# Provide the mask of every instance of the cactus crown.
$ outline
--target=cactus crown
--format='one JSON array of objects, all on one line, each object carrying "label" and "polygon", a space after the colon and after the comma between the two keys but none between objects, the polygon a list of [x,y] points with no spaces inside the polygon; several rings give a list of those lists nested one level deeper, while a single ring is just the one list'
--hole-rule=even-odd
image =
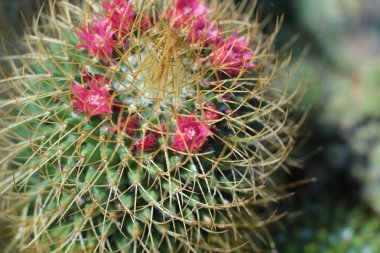
[{"label": "cactus crown", "polygon": [[18,230],[8,248],[31,249],[41,252],[195,252],[258,251],[270,240],[264,226],[275,219],[278,215],[266,211],[268,204],[278,199],[276,184],[271,175],[282,166],[293,142],[293,130],[287,120],[287,111],[291,99],[271,86],[278,68],[271,46],[275,35],[266,37],[260,31],[258,24],[241,21],[223,21],[225,16],[237,17],[243,13],[232,3],[204,2],[200,0],[177,0],[137,1],[113,0],[79,7],[63,0],[50,3],[36,21],[26,41],[31,54],[8,58],[15,72],[4,79],[7,86],[6,98],[1,105],[4,119],[0,137],[4,151],[2,155],[0,182],[1,201],[4,213],[12,216],[12,228]]}]

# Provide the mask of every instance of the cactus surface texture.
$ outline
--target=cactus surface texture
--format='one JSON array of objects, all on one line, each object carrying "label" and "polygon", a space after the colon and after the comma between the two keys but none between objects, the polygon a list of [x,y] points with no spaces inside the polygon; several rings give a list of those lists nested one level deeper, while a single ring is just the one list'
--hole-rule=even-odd
[{"label": "cactus surface texture", "polygon": [[274,85],[284,64],[279,61],[272,47],[277,28],[271,36],[262,33],[260,24],[250,19],[253,7],[249,1],[237,6],[231,1],[173,0],[130,1],[124,0],[98,1],[75,1],[59,0],[46,2],[25,39],[29,53],[2,57],[13,71],[3,74],[1,82],[1,113],[0,222],[6,227],[9,240],[3,247],[2,252],[163,252],[258,252],[274,250],[266,225],[282,217],[271,206],[284,196],[273,175],[278,171],[286,169],[285,161],[292,147],[297,126],[287,119],[292,106],[291,97]]}]

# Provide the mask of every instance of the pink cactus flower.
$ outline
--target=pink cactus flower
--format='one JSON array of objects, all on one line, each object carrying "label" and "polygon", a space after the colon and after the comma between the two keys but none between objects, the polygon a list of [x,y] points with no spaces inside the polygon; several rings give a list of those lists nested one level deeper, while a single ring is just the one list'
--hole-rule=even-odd
[{"label": "pink cactus flower", "polygon": [[232,93],[228,93],[222,97],[222,101],[232,101],[235,97]]},{"label": "pink cactus flower", "polygon": [[150,29],[153,25],[153,17],[149,15],[145,15],[147,16],[142,17],[141,21],[140,26],[142,30],[142,31],[146,31]]},{"label": "pink cactus flower", "polygon": [[136,15],[133,10],[133,7],[129,0],[113,0],[112,2],[108,1],[102,3],[102,5],[106,12],[113,30],[119,35],[120,34],[123,36],[130,31],[133,25]]},{"label": "pink cactus flower", "polygon": [[204,46],[211,43],[215,43],[218,41],[220,32],[215,22],[207,18],[207,14],[209,10],[202,0],[176,0],[174,7],[170,9],[168,14],[169,20],[171,20],[176,28],[186,28],[189,33],[187,37],[189,42],[193,43],[202,42]]},{"label": "pink cactus flower", "polygon": [[194,16],[197,16],[205,14],[207,12],[207,8],[204,2],[204,0],[176,0],[175,3],[175,8],[179,11],[183,13],[190,13]]},{"label": "pink cactus flower", "polygon": [[218,110],[217,106],[211,103],[205,103],[203,107],[205,120],[211,122],[212,122],[221,118],[221,115]]},{"label": "pink cactus flower", "polygon": [[238,114],[234,111],[230,109],[226,109],[224,112],[224,114],[230,117],[237,117]]},{"label": "pink cactus flower", "polygon": [[160,123],[160,125],[159,126],[152,129],[154,135],[158,138],[162,137],[162,136],[166,135],[166,127],[164,123]]},{"label": "pink cactus flower", "polygon": [[205,15],[208,11],[208,9],[202,0],[176,0],[174,5],[173,8],[169,8],[168,16],[169,20],[173,21],[176,28],[179,28],[184,26],[189,23],[193,23],[194,19],[198,19],[200,17]]},{"label": "pink cactus flower", "polygon": [[240,73],[244,69],[253,68],[255,65],[249,61],[255,53],[249,49],[249,41],[243,37],[237,38],[237,34],[235,33],[225,42],[221,41],[214,49],[214,52],[211,56],[211,62],[223,72],[229,75],[236,75]]},{"label": "pink cactus flower", "polygon": [[209,129],[206,124],[197,120],[195,115],[189,115],[187,116],[179,116],[177,119],[177,129],[174,135],[173,142],[170,147],[176,150],[183,152],[188,151],[193,153],[198,151],[201,149],[208,136],[214,135]]},{"label": "pink cactus flower", "polygon": [[108,19],[102,18],[100,20],[94,17],[93,22],[86,27],[80,27],[78,31],[74,32],[80,37],[81,43],[77,47],[88,51],[90,55],[101,59],[107,61],[111,57],[113,52],[113,48],[117,46],[113,38],[114,33]]},{"label": "pink cactus flower", "polygon": [[103,76],[99,75],[95,75],[92,80],[88,79],[87,82],[90,87],[90,89],[76,82],[69,88],[74,95],[73,99],[76,101],[71,105],[76,109],[76,113],[84,112],[86,115],[91,116],[106,114],[112,114],[112,106],[113,100],[112,96],[109,92],[110,88],[104,86],[109,83],[109,80]]},{"label": "pink cactus flower", "polygon": [[122,118],[119,125],[118,126],[114,126],[109,128],[109,132],[115,132],[118,130],[126,132],[127,134],[131,136],[136,132],[137,132],[140,121],[139,117],[137,115],[133,115],[127,118]]},{"label": "pink cactus flower", "polygon": [[157,143],[158,139],[155,134],[151,133],[147,135],[144,138],[140,139],[137,140],[132,147],[132,150],[136,152],[148,152],[153,150],[157,147]]},{"label": "pink cactus flower", "polygon": [[192,24],[188,26],[189,33],[188,36],[188,40],[191,44],[192,43],[202,42],[203,46],[205,46],[209,44],[214,44],[218,42],[221,38],[221,35],[218,27],[215,22],[210,20],[205,16],[201,16],[196,19]]}]

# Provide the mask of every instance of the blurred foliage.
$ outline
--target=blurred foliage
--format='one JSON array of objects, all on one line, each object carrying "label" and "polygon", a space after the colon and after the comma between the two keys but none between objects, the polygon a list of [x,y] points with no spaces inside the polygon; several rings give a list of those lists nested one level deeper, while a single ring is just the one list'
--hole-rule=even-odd
[{"label": "blurred foliage", "polygon": [[[368,211],[367,206],[380,215],[380,52],[380,1],[376,0],[359,1],[353,0],[293,0],[289,1],[269,1],[278,8],[277,13],[284,12],[285,18],[284,29],[280,36],[278,48],[282,47],[289,39],[291,34],[299,33],[299,40],[292,45],[295,60],[302,58],[301,63],[296,65],[292,71],[296,73],[295,78],[305,83],[308,89],[303,100],[305,107],[312,106],[300,141],[305,142],[305,147],[298,151],[302,157],[311,157],[306,161],[305,169],[292,174],[290,181],[295,179],[302,180],[315,178],[317,182],[296,188],[296,197],[284,209],[304,212],[299,217],[285,221],[285,231],[278,234],[279,252],[367,252],[380,252],[378,239],[380,235],[379,217]],[[346,241],[342,236],[345,231],[353,237]],[[310,49],[305,58],[301,53],[305,48]]]},{"label": "blurred foliage", "polygon": [[338,205],[334,203],[323,202],[321,203],[308,203],[302,208],[308,210],[308,214],[292,217],[288,222],[287,226],[291,228],[285,233],[278,235],[277,239],[279,252],[284,253],[295,253],[299,252],[306,253],[375,253],[380,252],[380,242],[378,239],[380,232],[380,219],[367,210],[361,208]]},{"label": "blurred foliage", "polygon": [[321,55],[314,50],[298,70],[303,73],[307,73],[311,88],[305,102],[315,104],[315,109],[311,115],[313,123],[318,127],[313,131],[319,131],[318,135],[331,136],[325,143],[324,158],[325,173],[332,169],[342,170],[359,181],[362,191],[362,196],[372,208],[380,213],[380,166],[379,161],[380,137],[377,130],[380,123],[380,62],[380,50],[379,46],[380,36],[378,10],[380,6],[379,1],[370,0],[363,3],[351,0],[328,0],[318,1],[307,0],[298,2],[294,6],[298,22],[307,30],[314,34],[315,42],[321,49]]},{"label": "blurred foliage", "polygon": [[[21,45],[21,37],[24,33],[27,24],[31,24],[32,17],[37,13],[38,7],[42,1],[38,0],[1,0],[0,3],[0,57],[8,53],[21,53],[24,51]],[[8,68],[4,61],[0,60],[0,71],[6,72]]]}]

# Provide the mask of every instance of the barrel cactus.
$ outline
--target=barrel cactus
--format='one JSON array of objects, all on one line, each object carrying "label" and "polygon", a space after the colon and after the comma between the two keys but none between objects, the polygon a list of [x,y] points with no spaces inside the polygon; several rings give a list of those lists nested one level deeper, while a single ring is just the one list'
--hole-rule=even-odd
[{"label": "barrel cactus", "polygon": [[235,6],[232,1],[172,0],[154,0],[138,1],[116,0],[95,2],[59,0],[46,3],[24,41],[30,52],[24,55],[4,56],[13,72],[4,73],[2,84],[1,122],[0,219],[11,235],[3,252],[19,251],[34,252],[255,252],[274,247],[265,225],[281,217],[271,206],[283,196],[274,176],[275,172],[286,168],[285,161],[293,144],[297,126],[287,119],[292,106],[290,96],[274,85],[283,66],[272,49],[274,35],[264,35],[258,22],[250,19],[250,4]]}]

